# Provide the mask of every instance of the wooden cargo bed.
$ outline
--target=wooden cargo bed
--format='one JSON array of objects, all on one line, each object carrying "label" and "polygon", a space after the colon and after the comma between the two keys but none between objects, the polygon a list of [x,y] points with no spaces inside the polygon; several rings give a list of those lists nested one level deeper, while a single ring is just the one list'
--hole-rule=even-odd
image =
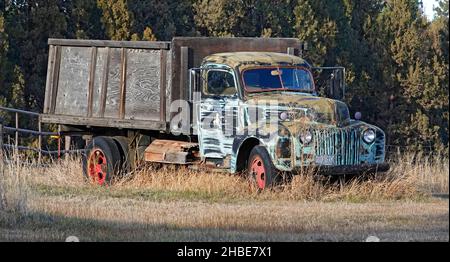
[{"label": "wooden cargo bed", "polygon": [[298,39],[256,38],[189,38],[174,38],[172,42],[147,42],[49,39],[49,57],[44,109],[42,122],[68,125],[168,131],[168,124],[171,120],[170,105],[172,101],[189,99],[189,69],[200,66],[204,57],[215,53],[245,51],[262,51],[298,53],[302,44]]}]

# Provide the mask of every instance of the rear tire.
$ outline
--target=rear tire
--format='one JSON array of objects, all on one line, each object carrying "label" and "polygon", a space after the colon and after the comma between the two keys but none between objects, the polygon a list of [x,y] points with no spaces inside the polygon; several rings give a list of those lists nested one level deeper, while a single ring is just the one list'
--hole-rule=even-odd
[{"label": "rear tire", "polygon": [[112,139],[116,145],[119,151],[120,156],[121,170],[120,175],[124,175],[130,172],[131,172],[134,167],[132,162],[130,158],[128,142],[126,137],[114,137]]},{"label": "rear tire", "polygon": [[95,137],[86,148],[86,155],[83,155],[83,173],[86,180],[93,184],[103,186],[111,184],[113,179],[119,175],[122,166],[121,155],[118,147],[114,140],[108,137]]},{"label": "rear tire", "polygon": [[270,188],[276,185],[280,177],[278,171],[273,164],[271,158],[269,154],[265,148],[261,146],[257,146],[253,148],[250,154],[248,164],[248,174],[252,182],[256,187],[260,191]]}]

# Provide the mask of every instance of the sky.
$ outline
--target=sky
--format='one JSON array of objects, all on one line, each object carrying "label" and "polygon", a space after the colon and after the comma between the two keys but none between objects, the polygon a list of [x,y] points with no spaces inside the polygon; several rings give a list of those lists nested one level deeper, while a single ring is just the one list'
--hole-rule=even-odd
[{"label": "sky", "polygon": [[425,13],[430,20],[433,19],[434,15],[434,9],[433,5],[436,6],[438,5],[438,1],[436,0],[421,0],[423,1],[424,9]]}]

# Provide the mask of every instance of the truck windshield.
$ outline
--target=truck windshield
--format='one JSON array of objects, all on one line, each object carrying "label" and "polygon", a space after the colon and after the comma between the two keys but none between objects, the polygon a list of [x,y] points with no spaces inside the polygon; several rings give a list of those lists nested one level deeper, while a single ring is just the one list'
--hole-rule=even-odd
[{"label": "truck windshield", "polygon": [[255,92],[282,91],[289,91],[310,92],[314,92],[314,85],[311,73],[307,69],[300,67],[275,67],[271,68],[257,68],[245,70],[243,74],[244,85],[247,92],[253,93]]}]

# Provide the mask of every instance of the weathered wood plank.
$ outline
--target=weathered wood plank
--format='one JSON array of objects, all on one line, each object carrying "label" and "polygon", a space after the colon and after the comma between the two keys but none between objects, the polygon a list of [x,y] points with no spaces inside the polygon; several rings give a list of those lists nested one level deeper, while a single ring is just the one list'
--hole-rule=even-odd
[{"label": "weathered wood plank", "polygon": [[171,117],[169,111],[170,113],[170,109],[172,98],[172,79],[171,75],[172,69],[172,57],[173,51],[171,50],[167,52],[167,56],[166,75],[166,93],[165,91],[166,100],[165,105],[166,103],[165,111],[166,109],[166,116],[165,120],[166,122],[170,122]]},{"label": "weathered wood plank", "polygon": [[162,49],[169,50],[171,43],[169,42],[161,42],[139,41],[118,41],[96,40],[86,40],[64,39],[49,39],[48,42],[49,45],[66,46],[92,47],[100,47],[121,48],[125,48],[148,49]]},{"label": "weathered wood plank", "polygon": [[102,95],[103,81],[105,74],[105,66],[107,62],[108,48],[95,47],[97,50],[96,63],[93,87],[93,96],[92,113],[92,117],[102,117],[101,113],[102,101]]},{"label": "weathered wood plank", "polygon": [[61,48],[60,70],[58,84],[57,101],[55,110],[55,114],[62,114],[76,116],[88,116],[88,105],[90,68],[92,53],[91,48],[75,47],[64,46],[59,48]]},{"label": "weathered wood plank", "polygon": [[51,94],[50,111],[51,113],[55,113],[56,104],[58,89],[59,78],[61,59],[61,47],[57,46],[55,52],[54,67],[52,71],[53,77],[50,94]]},{"label": "weathered wood plank", "polygon": [[119,114],[119,118],[124,120],[125,116],[125,112],[126,94],[126,90],[127,84],[126,86],[127,72],[127,50],[123,47],[121,50],[121,68],[120,89],[120,99]]},{"label": "weathered wood plank", "polygon": [[119,108],[120,101],[121,81],[121,49],[115,48],[110,48],[110,63],[108,73],[108,79],[107,90],[106,103],[104,117],[111,118],[116,118],[120,115]]},{"label": "weathered wood plank", "polygon": [[160,121],[159,117],[155,119],[150,119],[148,113],[154,113],[159,115],[160,111],[160,97],[161,93],[160,82],[161,67],[160,63],[161,55],[161,50],[127,49],[127,85],[125,109],[125,119],[149,120]]},{"label": "weathered wood plank", "polygon": [[55,54],[56,54],[55,50],[55,46],[51,45],[50,45],[49,49],[48,62],[47,72],[46,85],[45,92],[44,105],[43,112],[45,113],[49,113],[50,109],[51,99],[51,93],[53,82],[53,72],[55,60]]},{"label": "weathered wood plank", "polygon": [[[43,123],[49,123],[66,125],[79,126],[102,127],[118,128],[127,129],[152,130],[167,131],[167,123],[162,121],[131,120],[123,119],[97,118],[78,117],[74,116],[58,115],[54,115],[44,114],[41,115]],[[153,117],[159,118],[159,114]]]},{"label": "weathered wood plank", "polygon": [[161,69],[160,78],[160,120],[162,121],[166,121],[166,94],[167,74],[167,51],[163,50],[161,53],[160,58],[160,71]]},{"label": "weathered wood plank", "polygon": [[188,81],[189,60],[189,47],[183,46],[182,46],[180,50],[180,67],[179,71],[180,75],[180,92],[181,98],[186,98],[187,96],[186,87],[187,89]]},{"label": "weathered wood plank", "polygon": [[90,66],[89,70],[88,91],[88,110],[87,117],[92,117],[93,113],[94,92],[95,75],[97,62],[97,47],[92,47],[91,58]]},{"label": "weathered wood plank", "polygon": [[111,50],[108,46],[107,49],[107,57],[106,62],[104,65],[101,92],[100,103],[100,117],[104,117],[105,115],[106,102],[107,98],[108,82],[110,64],[111,56]]}]

